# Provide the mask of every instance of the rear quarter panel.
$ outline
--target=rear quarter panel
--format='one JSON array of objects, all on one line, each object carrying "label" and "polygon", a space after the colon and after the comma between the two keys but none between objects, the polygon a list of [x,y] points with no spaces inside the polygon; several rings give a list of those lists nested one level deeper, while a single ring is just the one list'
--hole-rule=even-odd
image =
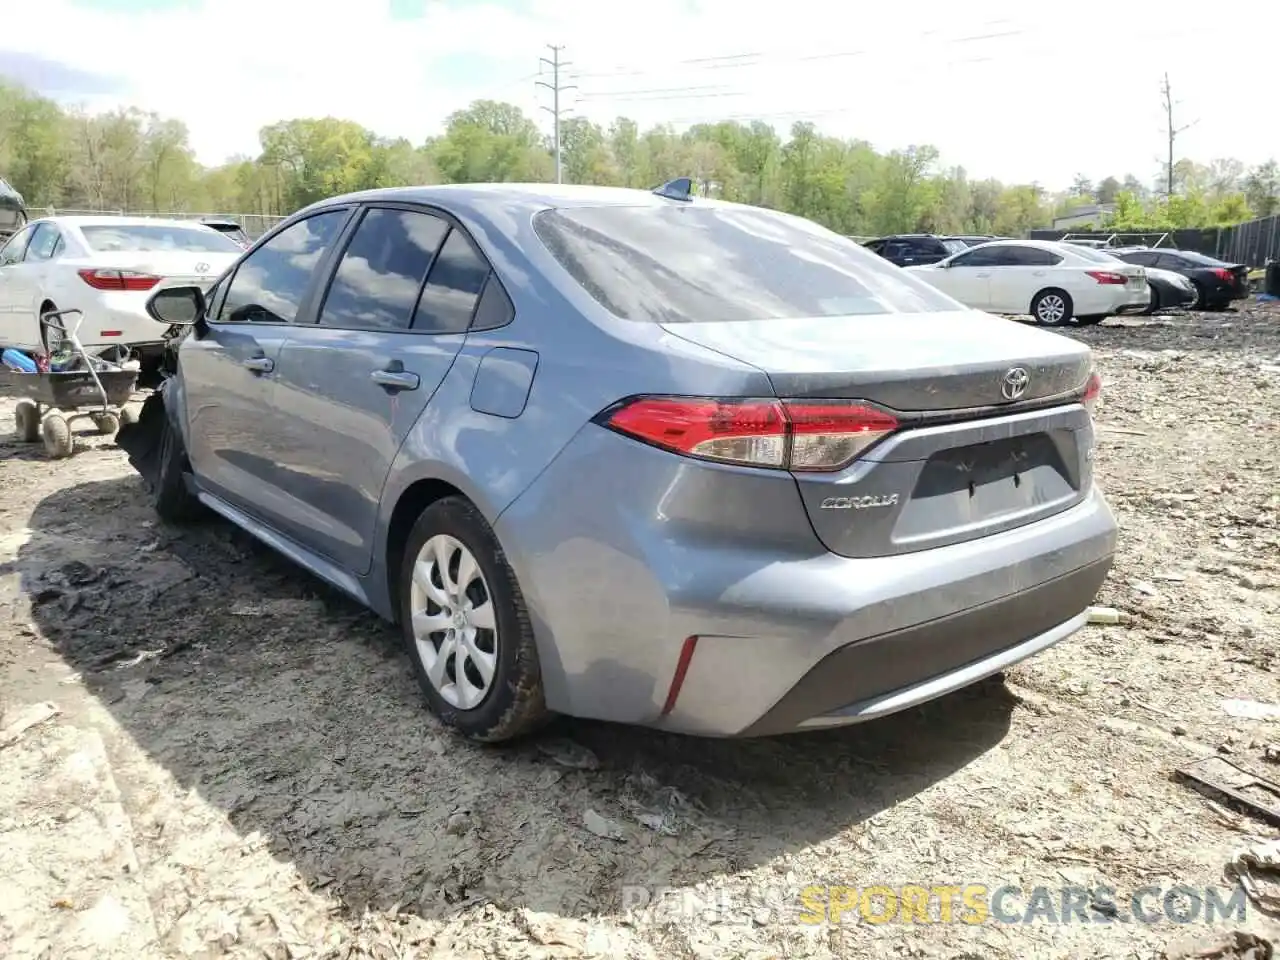
[{"label": "rear quarter panel", "polygon": [[[622,398],[641,393],[675,393],[773,396],[767,375],[755,367],[671,335],[655,324],[619,320],[606,312],[558,264],[533,232],[532,209],[508,203],[481,207],[472,212],[450,211],[464,224],[497,271],[516,308],[515,321],[497,330],[471,333],[433,399],[409,433],[393,463],[381,499],[370,588],[372,597],[386,579],[388,528],[397,503],[410,487],[422,480],[440,480],[454,486],[475,503],[492,526],[503,512],[554,460],[579,431],[603,429],[589,422],[597,413]],[[518,417],[498,416],[473,410],[471,398],[481,360],[496,347],[536,352],[536,372],[523,410]],[[533,579],[520,573],[525,562],[520,544],[502,543],[523,585]],[[391,609],[388,595],[376,598]]]}]

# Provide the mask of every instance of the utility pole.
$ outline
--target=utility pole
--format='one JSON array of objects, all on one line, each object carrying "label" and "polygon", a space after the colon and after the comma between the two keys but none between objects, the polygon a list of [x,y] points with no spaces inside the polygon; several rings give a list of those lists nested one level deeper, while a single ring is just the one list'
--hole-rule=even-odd
[{"label": "utility pole", "polygon": [[553,92],[553,105],[550,109],[544,106],[540,108],[552,114],[555,164],[555,179],[557,184],[562,183],[562,160],[560,128],[561,120],[560,95],[562,91],[576,89],[576,85],[565,85],[560,82],[560,71],[571,64],[560,59],[563,46],[548,44],[548,49],[552,51],[553,59],[540,58],[540,64],[545,64],[552,69],[552,82],[536,81],[536,85],[545,87]]},{"label": "utility pole", "polygon": [[1173,108],[1179,104],[1173,101],[1171,97],[1171,88],[1169,78],[1166,71],[1161,88],[1166,118],[1167,155],[1166,180],[1166,198],[1172,198],[1174,191],[1174,147],[1177,136],[1194,125],[1196,121],[1181,127],[1174,126]]}]

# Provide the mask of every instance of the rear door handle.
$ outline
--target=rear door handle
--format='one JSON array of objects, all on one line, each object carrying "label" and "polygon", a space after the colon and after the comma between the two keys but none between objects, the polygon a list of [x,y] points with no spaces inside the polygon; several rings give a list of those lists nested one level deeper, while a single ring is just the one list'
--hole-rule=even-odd
[{"label": "rear door handle", "polygon": [[417,390],[420,384],[419,375],[405,370],[401,361],[392,361],[387,368],[373,371],[370,377],[374,382],[390,392],[398,392],[404,390]]},{"label": "rear door handle", "polygon": [[253,357],[242,360],[242,365],[248,370],[259,373],[270,373],[274,368],[274,364],[273,360],[264,356],[262,357]]}]

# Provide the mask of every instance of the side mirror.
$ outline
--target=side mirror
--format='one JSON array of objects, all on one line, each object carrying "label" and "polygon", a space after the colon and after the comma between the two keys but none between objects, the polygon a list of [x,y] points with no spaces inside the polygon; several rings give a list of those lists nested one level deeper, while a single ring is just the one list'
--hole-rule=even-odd
[{"label": "side mirror", "polygon": [[205,298],[203,290],[197,286],[183,286],[160,289],[147,300],[146,310],[153,319],[161,323],[172,326],[192,326],[205,312]]}]

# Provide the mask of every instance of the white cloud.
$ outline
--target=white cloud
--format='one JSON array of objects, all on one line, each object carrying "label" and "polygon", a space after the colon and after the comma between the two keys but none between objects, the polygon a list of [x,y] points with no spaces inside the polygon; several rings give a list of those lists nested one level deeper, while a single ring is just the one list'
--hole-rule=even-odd
[{"label": "white cloud", "polygon": [[[1152,176],[1163,152],[1158,82],[1168,68],[1184,122],[1199,121],[1179,139],[1180,152],[1204,161],[1224,155],[1259,163],[1277,150],[1265,124],[1249,122],[1250,106],[1272,86],[1267,58],[1241,46],[1251,23],[1262,29],[1276,20],[1270,0],[1237,0],[1227,16],[1182,17],[1166,3],[1137,0],[1105,7],[1015,3],[1011,0],[920,0],[908,6],[806,0],[758,6],[725,0],[657,0],[631,7],[590,0],[535,0],[518,10],[489,3],[431,2],[420,20],[392,20],[386,5],[361,0],[207,0],[201,9],[133,15],[96,13],[60,0],[6,9],[6,46],[130,80],[132,92],[117,98],[184,119],[202,160],[213,163],[234,152],[256,152],[258,128],[282,118],[331,114],[351,118],[385,134],[420,140],[438,129],[443,117],[475,97],[490,96],[518,103],[546,125],[548,96],[531,78],[548,42],[564,44],[579,91],[566,95],[575,111],[604,122],[621,113],[646,124],[658,121],[761,117],[785,129],[795,119],[812,119],[824,131],[868,139],[881,149],[930,142],[974,174],[1064,186],[1074,173]],[[460,81],[442,68],[472,55],[498,65],[489,76]]]}]

